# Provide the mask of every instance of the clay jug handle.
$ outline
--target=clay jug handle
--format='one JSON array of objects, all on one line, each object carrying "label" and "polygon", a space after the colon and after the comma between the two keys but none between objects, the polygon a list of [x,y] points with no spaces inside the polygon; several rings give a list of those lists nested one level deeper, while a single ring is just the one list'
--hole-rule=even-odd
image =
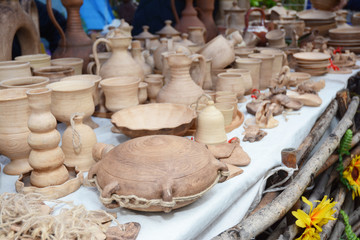
[{"label": "clay jug handle", "polygon": [[55,27],[58,31],[59,32],[64,45],[64,51],[66,46],[66,41],[65,34],[63,30],[57,21],[53,13],[52,7],[52,3],[51,0],[46,0],[47,13],[48,13],[50,19],[55,26]]},{"label": "clay jug handle", "polygon": [[254,11],[259,11],[261,14],[261,25],[265,27],[265,15],[264,11],[260,8],[251,8],[246,12],[245,19],[245,25],[244,34],[246,33],[249,25],[249,20],[250,14]]},{"label": "clay jug handle", "polygon": [[199,60],[200,68],[200,73],[199,80],[197,81],[199,86],[202,88],[205,80],[206,74],[206,62],[204,56],[199,54],[194,54],[190,56],[192,60],[193,61],[197,59]]},{"label": "clay jug handle", "polygon": [[90,74],[95,74],[93,72],[93,68],[95,64],[95,62],[89,62],[89,64],[87,66],[87,73]]},{"label": "clay jug handle", "polygon": [[96,66],[96,75],[99,75],[100,69],[100,62],[98,56],[97,49],[97,45],[102,42],[103,42],[107,44],[111,47],[112,47],[112,45],[110,41],[104,38],[100,38],[96,40],[93,45],[92,48],[93,53]]},{"label": "clay jug handle", "polygon": [[175,4],[175,0],[171,0],[171,7],[176,23],[178,24],[180,23],[180,19],[177,13],[176,7]]},{"label": "clay jug handle", "polygon": [[230,25],[230,21],[231,15],[229,12],[225,17],[225,25],[228,29]]}]

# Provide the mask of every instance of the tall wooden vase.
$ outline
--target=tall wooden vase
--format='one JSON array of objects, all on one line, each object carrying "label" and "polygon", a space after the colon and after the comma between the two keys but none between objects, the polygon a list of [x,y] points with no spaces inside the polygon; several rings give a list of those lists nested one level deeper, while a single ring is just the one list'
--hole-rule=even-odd
[{"label": "tall wooden vase", "polygon": [[31,112],[28,122],[28,127],[31,131],[28,138],[28,143],[32,150],[31,150],[29,158],[29,163],[33,170],[30,176],[30,181],[33,186],[40,187],[45,187],[55,185],[59,185],[65,182],[69,179],[69,174],[67,168],[63,165],[65,156],[61,148],[58,146],[61,138],[60,134],[56,129],[57,121],[50,111],[51,99],[51,89],[47,88],[38,88],[29,90],[27,92],[28,99]]}]

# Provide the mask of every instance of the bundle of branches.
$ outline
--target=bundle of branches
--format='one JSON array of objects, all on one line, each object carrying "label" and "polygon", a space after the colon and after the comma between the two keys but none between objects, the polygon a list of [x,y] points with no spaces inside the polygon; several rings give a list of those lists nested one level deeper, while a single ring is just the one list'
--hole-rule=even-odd
[{"label": "bundle of branches", "polygon": [[[351,192],[347,193],[347,187],[341,183],[339,173],[334,166],[338,161],[339,155],[337,149],[344,134],[353,124],[353,119],[359,104],[359,97],[353,97],[351,102],[347,91],[343,91],[337,95],[338,101],[334,100],[315,124],[313,128],[298,149],[287,149],[282,152],[283,162],[288,167],[299,167],[299,171],[285,184],[284,190],[280,193],[266,193],[257,208],[246,217],[238,224],[220,234],[215,239],[219,240],[232,239],[266,239],[270,240],[275,239],[293,239],[300,236],[303,230],[295,224],[295,219],[290,210],[303,209],[303,211],[308,213],[311,208],[307,205],[301,206],[300,198],[305,195],[312,202],[316,202],[313,200],[321,200],[324,196],[328,196],[336,202],[333,218],[338,220],[329,221],[326,225],[322,226],[321,239],[338,239],[342,236],[345,236],[345,225],[342,217],[339,217],[340,210],[343,209],[346,221],[346,214],[349,214],[349,218],[346,224],[347,230],[351,229],[351,225],[359,219],[359,214],[360,210],[353,200]],[[360,146],[356,146],[360,139],[360,133],[355,133],[351,142],[347,136],[347,141],[348,151],[352,148],[350,156],[345,157],[344,153],[340,151],[345,158],[341,163],[344,170],[351,161],[353,155],[360,154]],[[316,152],[310,158],[309,156],[313,148],[317,144],[337,112],[340,112],[341,119],[336,127],[332,132],[325,140]],[[353,226],[352,230],[356,232],[360,227],[360,223],[359,226]],[[349,235],[349,240],[353,235]]]}]

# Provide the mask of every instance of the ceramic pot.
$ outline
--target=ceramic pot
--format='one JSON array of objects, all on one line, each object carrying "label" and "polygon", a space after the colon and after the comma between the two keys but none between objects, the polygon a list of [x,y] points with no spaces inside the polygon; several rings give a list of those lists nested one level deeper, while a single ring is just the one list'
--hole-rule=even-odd
[{"label": "ceramic pot", "polygon": [[154,59],[155,68],[158,70],[162,71],[163,67],[163,63],[162,56],[163,53],[171,50],[172,49],[172,45],[169,41],[168,43],[168,39],[164,38],[161,38],[160,40],[161,44],[155,51],[153,55]]},{"label": "ceramic pot", "polygon": [[273,71],[272,69],[273,74],[273,78],[277,76],[280,73],[285,61],[287,58],[287,57],[284,51],[277,49],[262,49],[260,52],[260,53],[273,55],[275,56],[273,64]]},{"label": "ceramic pot", "polygon": [[51,111],[58,121],[65,123],[68,125],[70,124],[70,118],[73,113],[79,112],[83,112],[85,121],[87,124],[92,125],[91,115],[93,114],[95,109],[93,97],[94,87],[94,83],[86,80],[80,81],[63,81],[52,83],[46,86],[52,90],[51,97]]},{"label": "ceramic pot", "polygon": [[274,55],[258,53],[253,53],[255,54],[249,54],[249,56],[250,58],[261,59],[260,73],[260,77],[259,88],[261,90],[267,89],[267,88],[272,86],[272,80],[273,64],[275,57]]},{"label": "ceramic pot", "polygon": [[135,36],[134,37],[135,40],[139,40],[141,44],[141,47],[150,50],[155,50],[160,44],[159,37],[158,35],[154,35],[149,32],[149,26],[145,25],[143,27],[142,25],[143,31],[143,32]]},{"label": "ceramic pot", "polygon": [[225,25],[227,28],[228,29],[235,29],[241,32],[242,32],[245,26],[245,14],[247,9],[238,7],[237,2],[234,1],[232,7],[228,9],[224,9],[225,17]]},{"label": "ceramic pot", "polygon": [[80,171],[88,171],[95,162],[92,155],[92,150],[93,146],[97,143],[96,135],[92,128],[85,124],[83,124],[83,114],[79,113],[71,115],[71,123],[64,132],[62,138],[62,143],[61,148],[66,156],[64,161],[67,166],[74,167]]},{"label": "ceramic pot", "polygon": [[282,48],[287,47],[287,44],[285,42],[285,31],[281,29],[275,29],[277,30],[273,30],[267,33],[266,34],[265,36],[269,44],[269,47],[276,48]]},{"label": "ceramic pot", "polygon": [[[87,73],[95,75],[96,73],[96,64],[94,59],[94,55],[92,54],[90,54],[90,61],[87,67]],[[98,55],[100,65],[100,69],[101,67],[110,57],[112,53],[110,52],[99,52]],[[94,68],[95,66],[95,70]]]},{"label": "ceramic pot", "polygon": [[[157,97],[157,102],[179,103],[189,105],[197,100],[203,93],[202,86],[204,81],[206,64],[203,56],[197,54],[189,57],[182,53],[173,53],[175,54],[170,54],[166,57],[171,73],[171,77],[170,81],[166,83],[159,93]],[[200,64],[201,73],[199,77],[199,85],[196,84],[192,79],[189,72],[192,62],[196,59],[198,59]]]},{"label": "ceramic pot", "polygon": [[40,88],[46,86],[49,82],[49,78],[45,77],[37,76],[33,76],[29,77],[24,77],[12,78],[5,80],[0,81],[0,88]]},{"label": "ceramic pot", "polygon": [[28,89],[21,88],[16,89],[6,89],[0,90],[0,153],[8,157],[12,161],[3,168],[4,173],[11,175],[18,175],[22,173],[28,172],[32,169],[28,162],[29,153],[31,149],[27,142],[27,139],[30,132],[27,125],[30,113],[26,91]]},{"label": "ceramic pot", "polygon": [[138,90],[140,79],[133,77],[115,77],[102,80],[100,83],[105,95],[105,104],[106,108],[110,111],[115,112],[128,107],[134,106],[139,104],[138,94]]},{"label": "ceramic pot", "polygon": [[252,89],[252,84],[253,86],[250,70],[248,69],[227,69],[227,72],[232,73],[238,73],[242,75],[243,79],[243,83],[245,90],[245,94],[250,94],[250,93]]},{"label": "ceramic pot", "polygon": [[238,43],[242,42],[242,38],[239,32],[235,32],[232,36],[234,37],[230,40],[225,39],[222,35],[219,35],[206,44],[203,48],[198,51],[198,53],[202,55],[206,58],[212,58],[212,67],[216,69],[222,69],[224,68],[233,62],[235,58],[234,47]]},{"label": "ceramic pot", "polygon": [[151,103],[155,103],[158,94],[163,85],[163,76],[159,74],[151,74],[146,76],[145,81],[148,85],[147,90],[147,94]]},{"label": "ceramic pot", "polygon": [[248,69],[250,72],[252,80],[252,89],[259,89],[260,85],[260,69],[262,61],[261,59],[247,58],[238,58],[237,60],[236,58],[235,64],[236,68],[243,69]]},{"label": "ceramic pot", "polygon": [[26,62],[30,62],[30,67],[33,67],[31,68],[36,69],[42,67],[47,67],[51,65],[50,62],[51,56],[46,54],[31,54],[29,55],[24,55],[15,57],[15,60],[18,61]]},{"label": "ceramic pot", "polygon": [[138,93],[139,104],[142,104],[146,102],[148,95],[147,96],[147,91],[148,83],[144,82],[140,82],[139,84]]},{"label": "ceramic pot", "polygon": [[39,76],[48,77],[50,81],[50,83],[57,82],[61,79],[68,76],[73,76],[75,73],[75,71],[73,67],[61,66],[52,66],[48,67],[42,67],[37,69],[33,71],[34,75],[35,76]]},{"label": "ceramic pot", "polygon": [[226,69],[218,69],[212,68],[211,71],[211,77],[213,89],[215,89],[216,84],[218,79],[218,74],[225,72],[226,72]]},{"label": "ceramic pot", "polygon": [[166,38],[171,39],[175,41],[180,41],[181,39],[180,35],[181,33],[171,26],[172,22],[171,20],[165,20],[165,26],[163,28],[156,32],[156,34],[160,36],[160,40],[162,38]]},{"label": "ceramic pot", "polygon": [[234,106],[232,104],[224,102],[217,102],[219,103],[215,103],[215,107],[223,114],[224,120],[224,125],[225,127],[231,124],[232,123],[233,115]]},{"label": "ceramic pot", "polygon": [[232,105],[233,107],[232,119],[236,119],[235,118],[237,114],[238,108],[238,101],[236,97],[226,96],[217,96],[216,99],[216,103],[226,103]]},{"label": "ceramic pot", "polygon": [[285,38],[290,39],[292,35],[293,30],[295,30],[297,36],[301,37],[303,35],[305,27],[305,22],[302,20],[276,20],[278,21],[273,21],[276,29],[284,29],[285,31]]},{"label": "ceramic pot", "polygon": [[80,75],[82,74],[83,64],[84,60],[81,58],[76,58],[73,57],[69,58],[60,58],[51,60],[51,65],[54,66],[62,66],[73,67],[75,72],[74,71],[74,75]]},{"label": "ceramic pot", "polygon": [[219,26],[225,26],[225,15],[224,10],[226,9],[230,9],[233,5],[233,0],[219,0],[219,6],[218,13],[216,17],[216,24]]},{"label": "ceramic pot", "polygon": [[28,122],[28,126],[31,131],[28,138],[28,143],[31,148],[29,159],[29,163],[33,170],[31,173],[30,178],[31,185],[38,187],[44,187],[61,184],[68,180],[69,174],[66,168],[63,164],[64,160],[64,154],[58,145],[61,138],[60,134],[56,129],[57,123],[55,118],[52,114],[50,109],[51,103],[51,89],[45,88],[30,89],[27,92],[31,113]]},{"label": "ceramic pot", "polygon": [[[202,88],[205,90],[209,90],[213,89],[213,85],[211,75],[211,69],[212,59],[206,59],[206,64],[205,77],[204,82]],[[199,81],[201,73],[200,65],[199,60],[195,60],[192,64],[190,69],[190,73],[193,80],[199,85]]]},{"label": "ceramic pot", "polygon": [[242,75],[238,73],[231,73],[228,72],[224,73],[220,73],[218,76],[218,80],[216,86],[216,91],[230,91],[236,93],[238,99],[241,99],[244,95],[245,92],[244,79]]},{"label": "ceramic pot", "polygon": [[[250,32],[254,34],[258,37],[260,41],[259,41],[258,45],[262,46],[266,46],[266,43],[267,41],[265,36],[268,31],[268,30],[265,25],[265,15],[264,11],[260,8],[251,8],[246,12],[245,19],[245,24],[244,35],[248,32]],[[259,25],[253,25],[249,26],[249,21],[250,15],[254,12],[259,12],[261,17],[261,21]]]},{"label": "ceramic pot", "polygon": [[216,93],[214,90],[204,90],[204,93],[209,96],[210,96],[213,101],[215,101]]},{"label": "ceramic pot", "polygon": [[189,26],[187,31],[188,31],[189,36],[189,40],[196,44],[201,45],[205,44],[206,29],[204,27],[196,26]]},{"label": "ceramic pot", "polygon": [[100,103],[100,91],[99,84],[102,79],[100,76],[96,75],[86,74],[81,74],[83,75],[78,75],[67,77],[62,78],[60,81],[87,81],[93,83],[94,83],[93,96],[94,103],[95,107]]},{"label": "ceramic pot", "polygon": [[23,77],[28,77],[32,75],[29,62],[13,61],[0,61],[0,81],[3,80],[10,79],[8,78]]},{"label": "ceramic pot", "polygon": [[254,49],[252,48],[241,47],[239,48],[235,48],[235,56],[242,58],[247,58],[249,54],[253,53],[254,51]]},{"label": "ceramic pot", "polygon": [[[131,43],[131,37],[116,36],[112,37],[107,38],[109,39],[101,38],[94,42],[93,49],[94,58],[96,63],[96,74],[101,76],[103,79],[108,78],[122,76],[127,76],[131,77],[140,78],[143,82],[144,76],[144,72],[140,65],[137,64],[130,54],[127,49]],[[99,60],[97,52],[97,45],[102,42],[108,44],[112,50],[112,54],[108,60],[101,66]]]},{"label": "ceramic pot", "polygon": [[211,40],[218,35],[218,30],[213,18],[213,14],[215,1],[213,0],[196,0],[197,8],[197,12],[198,10],[200,20],[204,23],[205,26],[207,31],[206,38],[206,42],[210,41]]},{"label": "ceramic pot", "polygon": [[144,58],[141,53],[141,48],[140,41],[136,40],[134,40],[131,44],[132,47],[131,52],[132,56],[137,63],[142,68],[145,75],[151,74],[152,72],[152,68],[146,63]]}]

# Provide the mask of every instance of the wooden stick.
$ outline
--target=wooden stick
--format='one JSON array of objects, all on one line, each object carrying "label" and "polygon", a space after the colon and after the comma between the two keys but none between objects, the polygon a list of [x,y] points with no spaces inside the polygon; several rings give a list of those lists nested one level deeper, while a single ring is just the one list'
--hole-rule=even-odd
[{"label": "wooden stick", "polygon": [[283,192],[269,204],[252,215],[248,217],[234,227],[225,231],[238,231],[238,235],[240,240],[250,239],[258,235],[284,216],[295,203],[303,193],[310,182],[311,176],[315,175],[320,168],[336,148],[345,132],[352,124],[352,120],[359,104],[359,97],[353,97],[348,109],[348,110],[343,118],[318,150],[304,166],[299,173]]},{"label": "wooden stick", "polygon": [[280,236],[282,232],[283,232],[287,225],[287,219],[285,218],[284,217],[275,229],[269,236],[266,240],[277,240]]},{"label": "wooden stick", "polygon": [[350,98],[349,90],[348,89],[344,89],[337,92],[336,97],[336,99],[338,103],[339,107],[338,112],[339,118],[342,118],[347,110],[348,106],[349,103],[351,99]]}]

